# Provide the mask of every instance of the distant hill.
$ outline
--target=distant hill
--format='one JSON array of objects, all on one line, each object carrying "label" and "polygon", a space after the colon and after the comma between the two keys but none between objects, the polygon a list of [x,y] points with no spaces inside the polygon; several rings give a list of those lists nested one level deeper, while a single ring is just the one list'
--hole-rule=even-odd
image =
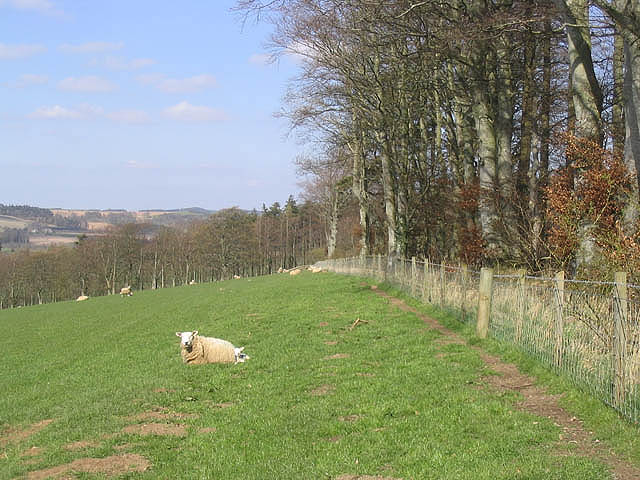
[{"label": "distant hill", "polygon": [[155,226],[180,227],[199,220],[204,220],[216,211],[195,207],[166,210],[159,209],[155,210],[128,211],[123,209],[87,210],[81,209],[43,208],[24,205],[17,206],[0,204],[0,244],[9,249],[26,247],[35,248],[44,247],[54,244],[66,244],[74,242],[79,235],[99,234],[113,226],[129,223],[143,223]]}]

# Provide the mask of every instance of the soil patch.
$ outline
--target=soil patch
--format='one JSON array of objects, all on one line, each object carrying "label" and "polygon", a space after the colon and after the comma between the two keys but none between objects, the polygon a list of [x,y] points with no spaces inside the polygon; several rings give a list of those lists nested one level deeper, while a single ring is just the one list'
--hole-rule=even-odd
[{"label": "soil patch", "polygon": [[358,475],[344,474],[334,478],[334,480],[403,480],[399,478],[389,477],[378,476],[362,475]]},{"label": "soil patch", "polygon": [[151,466],[150,462],[142,456],[137,454],[124,454],[101,458],[87,458],[74,460],[73,462],[43,470],[29,472],[27,478],[31,480],[37,480],[60,476],[70,472],[80,472],[94,474],[104,474],[108,476],[115,476],[133,472],[144,472]]},{"label": "soil patch", "polygon": [[327,345],[328,345],[332,346],[337,345],[338,342],[336,341],[325,341],[324,344]]},{"label": "soil patch", "polygon": [[326,322],[321,322],[317,325],[320,327],[325,327],[329,326],[329,323],[325,321]]},{"label": "soil patch", "polygon": [[40,447],[34,446],[20,454],[21,457],[32,457],[40,455],[44,452],[44,449]]},{"label": "soil patch", "polygon": [[178,436],[183,437],[187,435],[186,426],[179,424],[153,423],[147,423],[149,424],[130,425],[123,428],[121,432],[124,433],[130,433],[142,435]]},{"label": "soil patch", "polygon": [[354,422],[359,420],[364,417],[361,415],[354,414],[345,416],[338,417],[338,421],[349,423]]},{"label": "soil patch", "polygon": [[350,358],[350,354],[342,353],[336,353],[338,354],[331,355],[323,358],[323,360],[342,359]]},{"label": "soil patch", "polygon": [[198,433],[206,434],[207,433],[214,433],[218,430],[217,429],[216,427],[207,427],[203,428],[198,429]]},{"label": "soil patch", "polygon": [[99,443],[94,441],[77,441],[64,445],[63,448],[64,448],[71,451],[80,450],[85,448],[96,447],[100,444]]},{"label": "soil patch", "polygon": [[181,419],[198,418],[198,414],[193,414],[176,412],[172,412],[167,409],[160,407],[160,408],[126,417],[124,417],[128,420],[136,421],[153,420],[166,420]]},{"label": "soil patch", "polygon": [[18,443],[37,433],[53,422],[53,419],[46,419],[33,424],[29,427],[22,430],[12,427],[10,427],[0,435],[0,446],[3,446],[9,443]]},{"label": "soil patch", "polygon": [[314,396],[320,396],[327,395],[334,392],[336,388],[332,385],[326,384],[321,386],[320,386],[311,391],[310,394]]},{"label": "soil patch", "polygon": [[[619,458],[584,429],[582,421],[572,415],[561,407],[557,401],[562,395],[553,395],[547,392],[545,388],[536,386],[534,378],[521,373],[514,364],[507,363],[496,357],[488,354],[478,347],[474,346],[468,346],[477,352],[488,367],[499,374],[483,378],[490,387],[499,391],[508,391],[519,392],[524,398],[514,405],[517,409],[550,419],[564,431],[558,446],[561,454],[566,450],[569,444],[573,444],[572,454],[597,458],[609,466],[612,470],[617,480],[632,480],[640,478],[640,469],[629,463]],[[387,299],[393,305],[403,311],[414,313],[426,324],[443,335],[443,339],[438,339],[439,343],[454,343],[467,344],[461,336],[438,323],[436,320],[420,312],[416,309],[408,305],[402,300],[391,296],[385,292],[378,289],[372,289],[377,294]],[[349,480],[360,479],[368,477],[337,477],[341,480]]]}]

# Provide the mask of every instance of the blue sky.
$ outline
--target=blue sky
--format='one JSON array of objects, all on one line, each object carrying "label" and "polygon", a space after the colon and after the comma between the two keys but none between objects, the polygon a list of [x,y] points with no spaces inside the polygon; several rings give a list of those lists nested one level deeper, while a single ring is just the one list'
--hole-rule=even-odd
[{"label": "blue sky", "polygon": [[303,147],[288,137],[286,121],[274,118],[288,81],[297,72],[296,59],[285,57],[275,64],[267,64],[264,44],[270,33],[269,25],[250,23],[243,25],[231,10],[234,0],[0,0],[0,203],[69,208],[123,208],[129,210],[198,206],[213,209],[235,206],[250,209],[285,199],[298,191],[293,160]]}]

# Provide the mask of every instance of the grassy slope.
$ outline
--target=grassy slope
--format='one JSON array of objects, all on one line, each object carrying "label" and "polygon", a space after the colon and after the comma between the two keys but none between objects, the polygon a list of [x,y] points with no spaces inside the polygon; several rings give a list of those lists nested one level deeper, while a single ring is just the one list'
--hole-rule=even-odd
[{"label": "grassy slope", "polygon": [[[514,396],[494,393],[477,386],[478,378],[486,372],[477,354],[462,346],[437,343],[438,333],[426,330],[420,320],[389,305],[354,278],[304,273],[296,277],[285,275],[140,293],[130,298],[108,297],[0,312],[0,386],[0,425],[25,426],[50,417],[56,422],[19,444],[10,444],[0,456],[0,478],[12,478],[27,471],[62,464],[79,457],[112,455],[124,443],[153,462],[152,471],[127,478],[188,478],[301,479],[331,478],[346,473],[421,479],[610,479],[605,467],[594,460],[553,455],[554,443],[560,431],[550,422],[513,409]],[[192,329],[246,346],[251,361],[235,366],[186,366],[181,363],[175,331]],[[185,438],[120,434],[105,438],[133,422],[125,417],[157,407],[199,415],[181,422],[189,424],[189,434]],[[20,454],[33,445],[46,448],[37,464],[26,467]],[[82,440],[96,440],[100,444],[75,453],[62,447],[67,443]],[[351,331],[347,327],[357,318],[369,321]],[[325,386],[327,395],[313,395],[314,389]],[[214,433],[198,433],[202,427],[217,427]],[[349,354],[349,358],[326,359],[336,353]],[[221,409],[214,405],[231,401],[232,407]]]}]

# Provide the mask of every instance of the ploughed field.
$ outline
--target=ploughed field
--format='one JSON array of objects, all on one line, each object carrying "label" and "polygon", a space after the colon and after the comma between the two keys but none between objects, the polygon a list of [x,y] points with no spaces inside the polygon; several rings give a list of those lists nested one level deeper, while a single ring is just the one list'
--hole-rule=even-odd
[{"label": "ploughed field", "polygon": [[[604,461],[573,452],[571,444],[558,446],[563,430],[550,419],[517,409],[518,394],[493,388],[484,380],[493,373],[476,349],[450,341],[412,312],[402,311],[360,279],[326,273],[294,275],[281,275],[134,293],[133,297],[112,296],[0,312],[0,478],[99,478],[122,476],[127,478],[358,479],[611,479],[611,470]],[[175,332],[191,330],[233,342],[252,358],[237,365],[183,365]]]}]

